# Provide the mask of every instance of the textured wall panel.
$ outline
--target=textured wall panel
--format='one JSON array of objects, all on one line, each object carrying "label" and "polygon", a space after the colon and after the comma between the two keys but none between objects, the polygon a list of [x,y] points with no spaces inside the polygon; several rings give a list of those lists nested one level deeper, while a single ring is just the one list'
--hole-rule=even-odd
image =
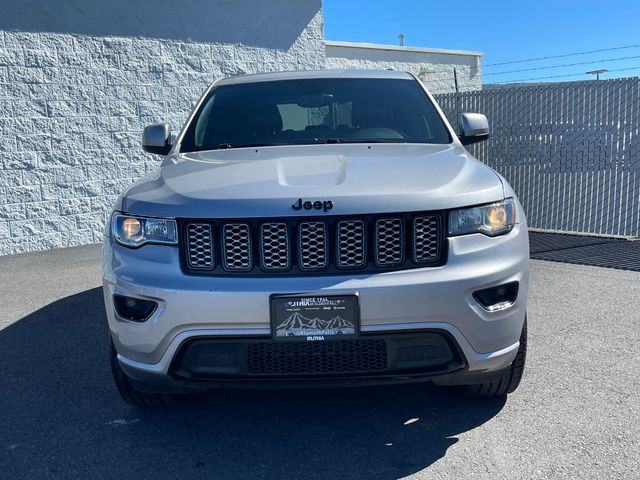
[{"label": "textured wall panel", "polygon": [[158,158],[141,151],[139,137],[144,125],[167,120],[177,130],[206,86],[219,77],[243,73],[325,67],[321,0],[238,1],[194,0],[187,8],[165,0],[130,2],[88,3],[74,10],[63,0],[9,0],[0,16],[0,255],[101,242],[104,222],[117,195],[131,183],[158,165]]}]

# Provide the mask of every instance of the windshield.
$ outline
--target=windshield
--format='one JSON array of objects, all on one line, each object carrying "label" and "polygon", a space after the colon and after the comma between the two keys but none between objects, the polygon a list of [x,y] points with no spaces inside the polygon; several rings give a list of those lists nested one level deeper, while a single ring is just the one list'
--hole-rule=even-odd
[{"label": "windshield", "polygon": [[254,146],[291,145],[326,143],[367,143],[374,142],[423,143],[442,144],[452,142],[449,133],[434,106],[418,83],[412,79],[321,78],[277,81],[224,85],[215,88],[202,103],[186,131],[181,143],[182,152]]}]

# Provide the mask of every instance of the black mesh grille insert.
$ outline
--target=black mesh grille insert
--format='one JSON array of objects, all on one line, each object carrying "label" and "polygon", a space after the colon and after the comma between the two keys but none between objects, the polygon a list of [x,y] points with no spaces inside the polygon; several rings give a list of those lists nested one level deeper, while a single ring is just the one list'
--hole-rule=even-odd
[{"label": "black mesh grille insert", "polygon": [[306,270],[321,269],[327,266],[327,243],[326,226],[324,222],[302,222],[299,228],[299,249],[300,267]]},{"label": "black mesh grille insert", "polygon": [[340,267],[360,267],[364,266],[366,262],[365,225],[362,220],[348,220],[339,222],[337,228],[337,262]]},{"label": "black mesh grille insert", "polygon": [[286,223],[266,223],[262,225],[261,233],[262,237],[262,265],[265,270],[285,270],[289,268],[289,237],[288,228]]},{"label": "black mesh grille insert", "polygon": [[255,375],[274,375],[317,374],[348,373],[383,371],[387,368],[387,352],[385,340],[380,339],[360,339],[356,340],[347,340],[323,342],[276,342],[254,343],[248,345],[248,373]]},{"label": "black mesh grille insert", "polygon": [[402,219],[396,218],[379,219],[376,223],[376,263],[379,265],[399,265],[404,259],[404,252],[403,248],[404,244],[403,231],[402,225],[403,225]]},{"label": "black mesh grille insert", "polygon": [[439,239],[440,221],[440,217],[432,215],[417,217],[414,220],[414,262],[419,263],[428,262],[438,258],[440,254],[440,243]]},{"label": "black mesh grille insert", "polygon": [[223,261],[225,269],[231,271],[243,271],[250,270],[252,266],[251,239],[250,235],[249,224],[234,223],[232,224],[225,224],[223,227]]},{"label": "black mesh grille insert", "polygon": [[188,242],[188,262],[190,267],[196,269],[210,269],[214,267],[213,246],[213,242],[211,228],[209,224],[199,224],[193,223],[189,225],[188,232],[189,239]]}]

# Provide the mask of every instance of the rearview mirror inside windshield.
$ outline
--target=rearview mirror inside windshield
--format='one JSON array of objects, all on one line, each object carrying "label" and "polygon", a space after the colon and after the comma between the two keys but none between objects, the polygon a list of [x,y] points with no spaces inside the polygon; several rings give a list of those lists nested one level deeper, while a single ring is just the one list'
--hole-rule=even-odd
[{"label": "rearview mirror inside windshield", "polygon": [[305,95],[297,104],[302,107],[309,108],[314,108],[332,105],[334,97],[332,94],[321,93],[323,94],[311,95]]}]

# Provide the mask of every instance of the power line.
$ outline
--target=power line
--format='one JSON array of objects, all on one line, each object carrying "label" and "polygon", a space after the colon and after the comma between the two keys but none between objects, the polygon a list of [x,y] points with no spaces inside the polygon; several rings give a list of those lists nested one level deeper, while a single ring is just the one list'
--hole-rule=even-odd
[{"label": "power line", "polygon": [[640,43],[635,45],[631,45],[601,49],[581,52],[577,52],[565,54],[533,58],[523,59],[512,61],[489,64],[484,65],[485,68],[488,67],[503,65],[521,63],[536,61],[567,57],[581,55],[619,50],[640,47]]},{"label": "power line", "polygon": [[598,60],[565,64],[547,66],[507,71],[487,73],[483,76],[497,75],[514,73],[532,71],[566,67],[582,65],[600,63],[640,58],[640,54],[635,56],[631,56]]},{"label": "power line", "polygon": [[[569,74],[563,75],[548,76],[544,77],[539,77],[523,79],[511,80],[513,81],[496,82],[495,84],[506,84],[519,83],[537,80],[542,80],[560,78],[582,76],[586,75],[583,71],[582,73]],[[619,72],[640,69],[640,66],[631,67],[620,69],[610,70],[606,73],[610,73]]]}]

